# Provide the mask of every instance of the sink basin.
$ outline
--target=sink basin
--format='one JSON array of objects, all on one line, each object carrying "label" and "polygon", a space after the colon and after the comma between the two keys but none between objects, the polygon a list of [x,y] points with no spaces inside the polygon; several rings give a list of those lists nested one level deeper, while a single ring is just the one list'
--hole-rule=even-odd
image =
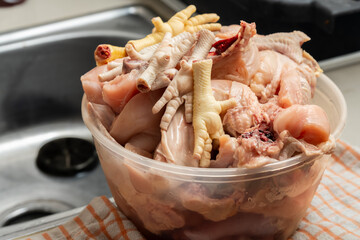
[{"label": "sink basin", "polygon": [[0,35],[0,202],[0,237],[2,227],[86,205],[93,197],[101,195],[111,196],[94,149],[90,133],[82,122],[80,109],[83,92],[80,81],[80,76],[95,66],[93,51],[99,43],[106,43],[123,46],[128,40],[141,38],[152,30],[151,17],[161,15],[144,6],[131,6],[102,12],[41,26]]}]

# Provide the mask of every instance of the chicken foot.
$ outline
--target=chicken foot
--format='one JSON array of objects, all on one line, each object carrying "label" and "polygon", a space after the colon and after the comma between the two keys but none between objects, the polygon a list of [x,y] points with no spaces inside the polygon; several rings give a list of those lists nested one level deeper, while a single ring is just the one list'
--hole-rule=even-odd
[{"label": "chicken foot", "polygon": [[158,112],[167,104],[165,113],[162,118],[160,126],[162,130],[167,130],[170,123],[179,106],[185,102],[185,110],[186,122],[189,123],[192,121],[192,104],[193,76],[192,65],[193,61],[198,60],[205,59],[212,45],[215,41],[215,37],[213,33],[208,30],[204,29],[199,31],[199,36],[198,40],[190,57],[188,61],[182,60],[180,63],[180,69],[165,91],[162,96],[157,102],[154,106],[152,110],[155,115]]},{"label": "chicken foot", "polygon": [[200,167],[208,167],[210,163],[212,144],[214,140],[214,144],[218,143],[220,136],[224,135],[224,132],[221,119],[220,114],[235,106],[237,102],[233,98],[223,101],[216,101],[212,93],[211,82],[211,76],[212,60],[208,59],[209,60],[203,60],[193,63],[194,90],[193,113],[193,123],[195,139],[194,148],[194,158],[199,159],[199,163]]},{"label": "chicken foot", "polygon": [[148,35],[144,38],[139,40],[133,40],[128,42],[133,45],[136,50],[139,51],[144,48],[160,42],[166,32],[170,32],[174,36],[175,36],[183,32],[188,32],[193,33],[198,31],[201,29],[208,29],[212,31],[216,31],[221,28],[221,24],[215,22],[219,21],[219,16],[216,14],[204,14],[191,17],[192,14],[196,11],[196,7],[193,5],[191,5],[184,9],[185,10],[180,11],[170,18],[168,22],[163,22],[160,17],[156,17],[152,19],[152,23],[153,23],[155,27],[152,33]]},{"label": "chicken foot", "polygon": [[[170,32],[174,36],[179,34],[183,32],[188,32],[193,33],[198,31],[202,29],[208,29],[212,31],[220,30],[222,24],[216,23],[219,19],[218,15],[213,13],[211,14],[203,14],[192,17],[190,16],[196,11],[196,7],[193,5],[191,5],[186,8],[180,11],[170,18],[168,22],[163,22],[160,17],[156,17],[151,20],[154,25],[153,32],[142,39],[134,40],[129,41],[128,44],[131,44],[135,50],[139,51],[145,48],[161,42],[166,32]],[[127,55],[125,47],[120,47],[114,46],[107,44],[100,44],[96,49],[94,53],[95,60],[97,65],[103,65],[108,63],[115,59],[124,57]]]},{"label": "chicken foot", "polygon": [[147,92],[151,90],[152,86],[156,79],[158,75],[169,69],[174,68],[185,53],[189,51],[195,41],[195,36],[189,33],[184,33],[182,38],[178,39],[174,39],[174,42],[171,38],[171,33],[167,32],[163,40],[151,58],[149,64],[148,68],[144,71],[137,81],[137,87],[139,91],[143,92]]},{"label": "chicken foot", "polygon": [[118,58],[126,57],[125,56],[125,48],[111,45],[109,44],[102,44],[98,45],[94,52],[94,57],[97,66],[106,64]]}]

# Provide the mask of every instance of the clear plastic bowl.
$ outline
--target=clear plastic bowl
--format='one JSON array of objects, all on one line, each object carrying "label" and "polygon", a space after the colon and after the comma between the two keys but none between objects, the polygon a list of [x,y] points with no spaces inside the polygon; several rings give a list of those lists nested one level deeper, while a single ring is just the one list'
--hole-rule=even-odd
[{"label": "clear plastic bowl", "polygon": [[[300,155],[255,169],[228,168],[224,169],[207,169],[179,166],[152,160],[129,151],[106,136],[88,112],[86,96],[82,102],[82,114],[84,122],[92,134],[101,164],[113,196],[117,205],[127,217],[131,219],[147,239],[287,239],[296,229],[311,202],[331,154],[314,157],[308,157]],[[346,105],[343,95],[337,87],[329,78],[322,74],[318,79],[315,96],[312,102],[321,106],[327,113],[330,120],[331,133],[337,139],[344,128],[347,112]]]}]

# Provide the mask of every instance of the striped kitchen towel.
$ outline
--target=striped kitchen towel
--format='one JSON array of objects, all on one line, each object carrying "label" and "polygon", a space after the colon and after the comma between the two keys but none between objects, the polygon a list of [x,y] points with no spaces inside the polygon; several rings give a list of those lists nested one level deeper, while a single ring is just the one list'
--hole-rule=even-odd
[{"label": "striped kitchen towel", "polygon": [[[293,240],[333,240],[338,239],[351,240],[360,239],[360,151],[350,146],[342,141],[338,141],[337,147],[315,195],[311,205],[304,218],[301,222],[298,229],[291,238]],[[124,239],[135,240],[144,238],[135,227],[106,197],[102,196],[93,199],[87,207],[76,217],[72,220],[60,226],[43,233],[40,233],[23,239],[30,240],[71,239]]]},{"label": "striped kitchen towel", "polygon": [[299,225],[299,228],[292,238],[294,240],[313,240],[317,239],[326,240],[340,239],[345,240],[360,240],[360,153],[359,149],[352,147],[340,140],[337,140],[337,147],[321,181],[310,207],[307,211],[306,215]]}]

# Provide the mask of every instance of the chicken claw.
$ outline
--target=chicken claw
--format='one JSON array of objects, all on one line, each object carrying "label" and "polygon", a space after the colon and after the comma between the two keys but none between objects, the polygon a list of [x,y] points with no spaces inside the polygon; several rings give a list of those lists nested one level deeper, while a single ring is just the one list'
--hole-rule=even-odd
[{"label": "chicken claw", "polygon": [[192,102],[193,80],[193,74],[192,65],[193,61],[198,60],[205,59],[212,45],[215,41],[215,37],[213,33],[206,29],[199,30],[199,35],[198,40],[188,61],[184,60],[180,61],[180,69],[168,86],[163,95],[159,100],[154,106],[152,110],[155,115],[158,112],[167,104],[165,113],[162,119],[160,127],[166,131],[170,123],[179,106],[185,101],[185,118],[187,123],[191,123],[192,119]]},{"label": "chicken claw", "polygon": [[[208,29],[212,31],[220,30],[222,24],[216,23],[219,19],[218,15],[213,13],[209,14],[203,14],[192,17],[190,16],[196,11],[196,7],[193,5],[191,5],[186,8],[178,12],[170,18],[168,22],[163,22],[160,17],[156,17],[151,20],[154,26],[153,32],[142,39],[135,40],[131,40],[126,44],[131,44],[136,51],[140,51],[145,48],[161,42],[164,37],[166,32],[170,32],[173,37],[183,32],[188,32],[193,33],[198,31],[202,29]],[[95,60],[97,65],[101,65],[106,64],[111,61],[117,58],[121,58],[126,56],[126,51],[124,47],[118,47],[105,44],[103,45],[99,45],[95,52]],[[101,46],[110,46],[117,49],[117,53],[112,55],[110,60],[109,50],[105,54],[100,50],[102,50]],[[128,49],[132,50],[129,46]]]},{"label": "chicken claw", "polygon": [[183,60],[180,63],[181,68],[169,85],[162,96],[154,106],[152,110],[154,114],[155,114],[161,110],[165,104],[168,104],[164,117],[161,123],[161,129],[166,130],[172,118],[179,106],[183,103],[184,99],[182,96],[192,91],[193,86],[192,73],[192,66],[187,61]]},{"label": "chicken claw", "polygon": [[222,24],[216,23],[219,19],[219,16],[216,14],[212,13],[210,14],[204,14],[195,16],[189,19],[186,23],[185,27],[185,31],[190,32],[196,32],[202,29],[207,29],[211,31],[216,31],[220,30]]},{"label": "chicken claw", "polygon": [[151,20],[154,25],[153,32],[142,39],[129,41],[129,43],[133,45],[136,50],[139,51],[144,48],[152,45],[157,43],[161,41],[166,32],[170,32],[174,36],[175,36],[185,31],[192,33],[199,31],[201,29],[208,29],[212,31],[216,31],[221,28],[221,24],[215,22],[219,21],[219,16],[216,14],[204,14],[200,15],[190,18],[191,15],[196,11],[196,7],[193,5],[191,5],[186,8],[180,11],[170,18],[168,22],[163,22],[160,17],[156,17]]},{"label": "chicken claw", "polygon": [[164,70],[169,63],[170,62],[171,42],[171,33],[167,33],[161,43],[157,50],[155,52],[153,56],[150,60],[149,67],[145,70],[137,81],[137,87],[140,91],[145,92],[149,91],[151,87],[152,84],[156,78],[157,73]]},{"label": "chicken claw", "polygon": [[[153,90],[152,86],[157,78],[163,73],[168,70],[176,67],[177,64],[184,54],[189,51],[196,39],[195,35],[187,32],[180,34],[176,38],[171,38],[171,33],[167,32],[159,46],[156,50],[154,54],[150,59],[148,68],[144,71],[138,80],[136,84],[139,91],[144,92],[148,91]],[[159,82],[155,84],[159,85]],[[170,83],[166,83],[166,85]]]},{"label": "chicken claw", "polygon": [[200,167],[208,167],[210,164],[212,146],[213,140],[215,144],[219,141],[220,136],[224,135],[224,132],[221,119],[219,114],[220,114],[235,106],[237,102],[233,98],[223,101],[216,101],[212,94],[211,81],[211,74],[212,62],[211,58],[206,60],[203,60],[193,63],[194,92],[193,107],[193,123],[195,139],[194,150],[194,158],[199,159],[199,163]]}]

